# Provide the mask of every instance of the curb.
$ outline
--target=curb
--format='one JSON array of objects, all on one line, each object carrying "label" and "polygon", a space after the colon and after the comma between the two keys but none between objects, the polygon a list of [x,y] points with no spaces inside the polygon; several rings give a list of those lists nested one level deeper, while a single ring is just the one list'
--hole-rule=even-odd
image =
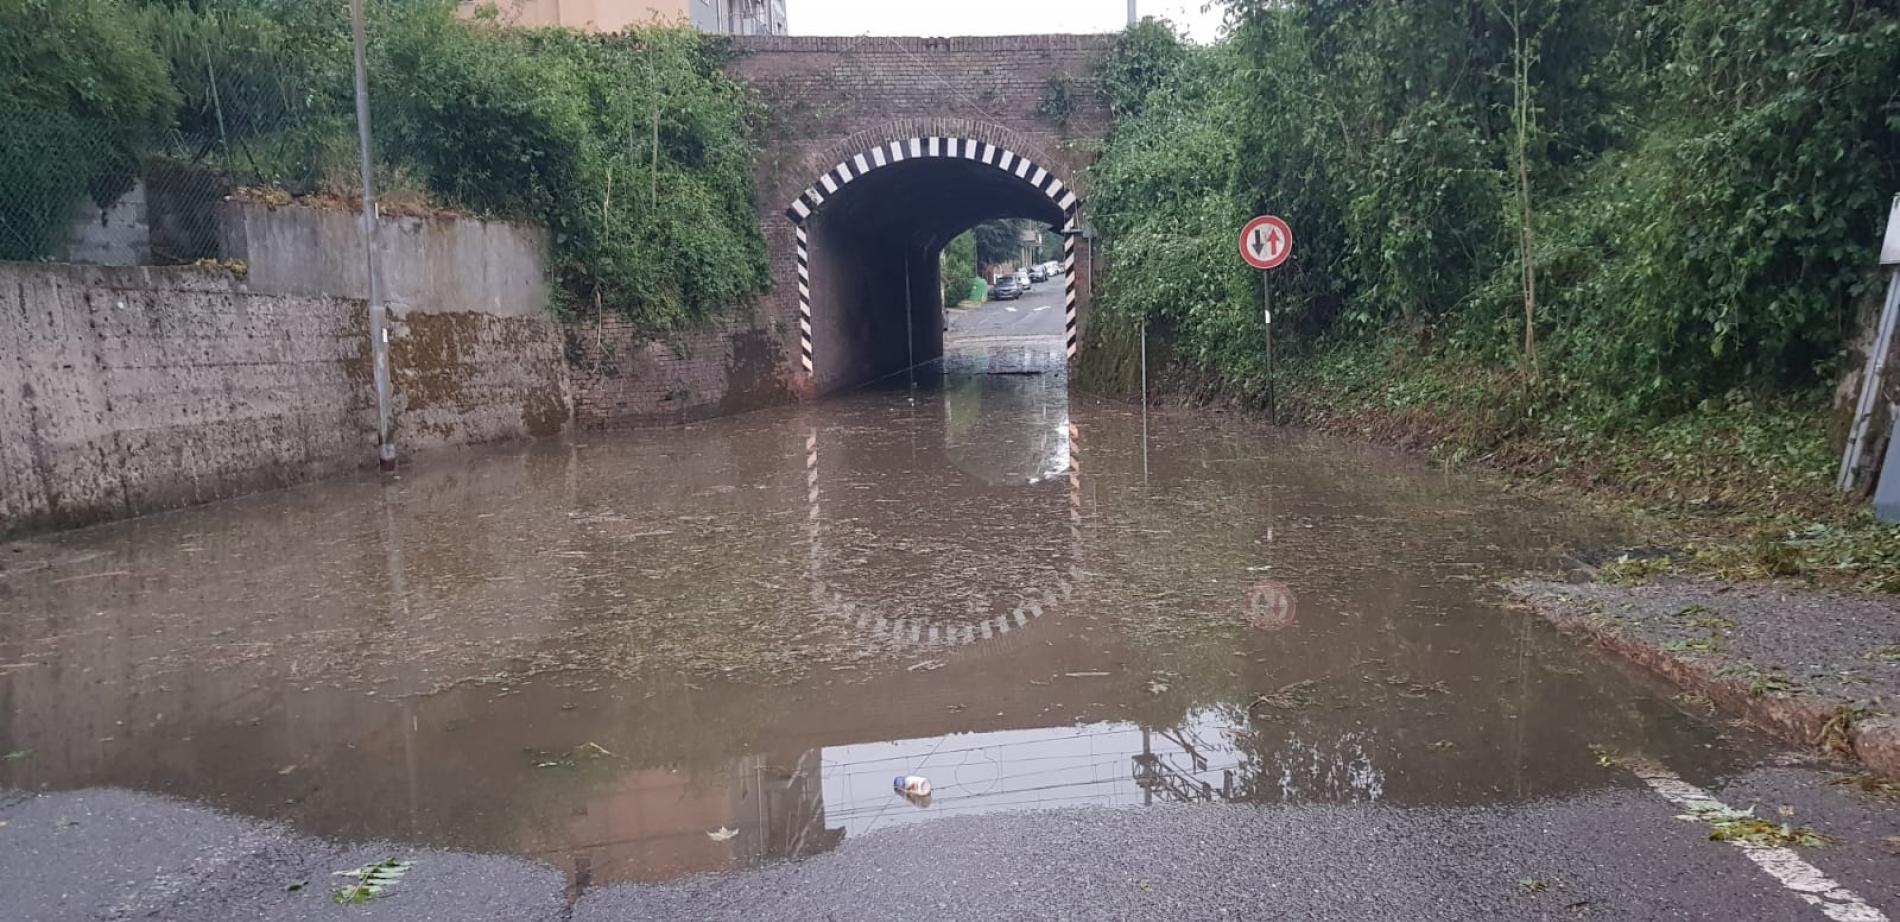
[{"label": "curb", "polygon": [[1900,781],[1900,718],[1885,715],[1853,719],[1855,704],[1845,699],[1811,693],[1780,697],[1773,694],[1756,694],[1749,684],[1732,677],[1719,675],[1709,666],[1679,657],[1647,642],[1626,635],[1594,615],[1568,610],[1584,607],[1568,599],[1560,603],[1547,596],[1518,594],[1518,599],[1567,635],[1583,639],[1684,689],[1702,695],[1722,711],[1742,717],[1779,740],[1797,747],[1857,759],[1869,772],[1890,781]]}]

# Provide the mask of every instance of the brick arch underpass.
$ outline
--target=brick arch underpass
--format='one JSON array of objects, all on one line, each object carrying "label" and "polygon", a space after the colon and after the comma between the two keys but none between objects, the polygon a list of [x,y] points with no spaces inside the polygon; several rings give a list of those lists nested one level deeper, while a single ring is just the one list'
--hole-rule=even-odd
[{"label": "brick arch underpass", "polygon": [[759,307],[770,321],[781,381],[801,396],[812,397],[861,385],[941,355],[943,330],[938,254],[954,236],[987,219],[1027,218],[1065,232],[1066,334],[1071,354],[1086,322],[1090,284],[1090,243],[1082,237],[1086,193],[1080,184],[1108,129],[1108,111],[1096,77],[1114,36],[1041,35],[986,38],[752,37],[735,39],[730,73],[749,86],[767,113],[756,139],[755,186],[772,265],[773,287]]}]

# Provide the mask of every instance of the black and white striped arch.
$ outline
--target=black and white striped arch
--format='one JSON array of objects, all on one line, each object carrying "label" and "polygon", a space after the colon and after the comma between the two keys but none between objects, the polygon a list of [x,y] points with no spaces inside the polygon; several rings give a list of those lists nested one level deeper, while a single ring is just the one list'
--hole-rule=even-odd
[{"label": "black and white striped arch", "polygon": [[875,170],[907,160],[932,158],[973,160],[1011,174],[1030,185],[1054,202],[1063,214],[1065,301],[1065,334],[1067,354],[1072,359],[1077,353],[1077,310],[1075,284],[1077,195],[1052,173],[1022,155],[990,143],[959,137],[921,137],[880,145],[840,163],[819,177],[818,182],[804,191],[785,212],[795,226],[798,280],[801,364],[808,376],[813,370],[812,318],[809,243],[805,222],[849,183]]}]

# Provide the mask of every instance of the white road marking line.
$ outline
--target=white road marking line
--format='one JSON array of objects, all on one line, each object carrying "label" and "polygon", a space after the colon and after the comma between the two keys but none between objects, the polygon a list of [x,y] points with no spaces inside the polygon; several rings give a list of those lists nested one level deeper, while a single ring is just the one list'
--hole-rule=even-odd
[{"label": "white road marking line", "polygon": [[1045,310],[1050,309],[1050,305],[1044,305],[1036,308],[1031,312],[1039,312]]},{"label": "white road marking line", "polygon": [[[1821,909],[1823,914],[1837,922],[1889,922],[1886,915],[1831,879],[1792,850],[1784,847],[1759,846],[1731,840],[1755,864],[1804,901]],[[1632,761],[1630,765],[1633,772],[1663,798],[1692,812],[1731,810],[1707,792],[1686,782],[1662,765],[1648,761]]]},{"label": "white road marking line", "polygon": [[1005,310],[1009,312],[1017,312],[1017,308],[1013,307],[1006,307]]}]

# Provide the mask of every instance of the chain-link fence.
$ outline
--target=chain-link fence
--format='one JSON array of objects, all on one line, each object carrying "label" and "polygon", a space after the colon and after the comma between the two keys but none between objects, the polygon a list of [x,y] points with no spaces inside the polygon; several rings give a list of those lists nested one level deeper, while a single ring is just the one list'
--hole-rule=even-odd
[{"label": "chain-link fence", "polygon": [[[0,210],[0,257],[88,262],[173,264],[220,258],[220,207],[225,201],[250,195],[274,197],[325,190],[346,193],[353,187],[356,159],[350,114],[348,47],[338,42],[340,22],[306,21],[325,28],[299,30],[258,10],[174,7],[79,0],[63,11],[43,8],[38,25],[50,31],[17,38],[10,72],[44,81],[0,98],[18,132],[0,143],[0,171],[11,194]],[[48,65],[49,57],[75,52],[69,76]]]},{"label": "chain-link fence", "polygon": [[231,201],[329,195],[344,201],[358,192],[347,3],[309,3],[305,9],[277,0],[215,0],[200,3],[118,0],[16,0],[0,12],[0,202],[0,259],[68,261],[107,264],[178,264],[221,259],[221,209]]}]

